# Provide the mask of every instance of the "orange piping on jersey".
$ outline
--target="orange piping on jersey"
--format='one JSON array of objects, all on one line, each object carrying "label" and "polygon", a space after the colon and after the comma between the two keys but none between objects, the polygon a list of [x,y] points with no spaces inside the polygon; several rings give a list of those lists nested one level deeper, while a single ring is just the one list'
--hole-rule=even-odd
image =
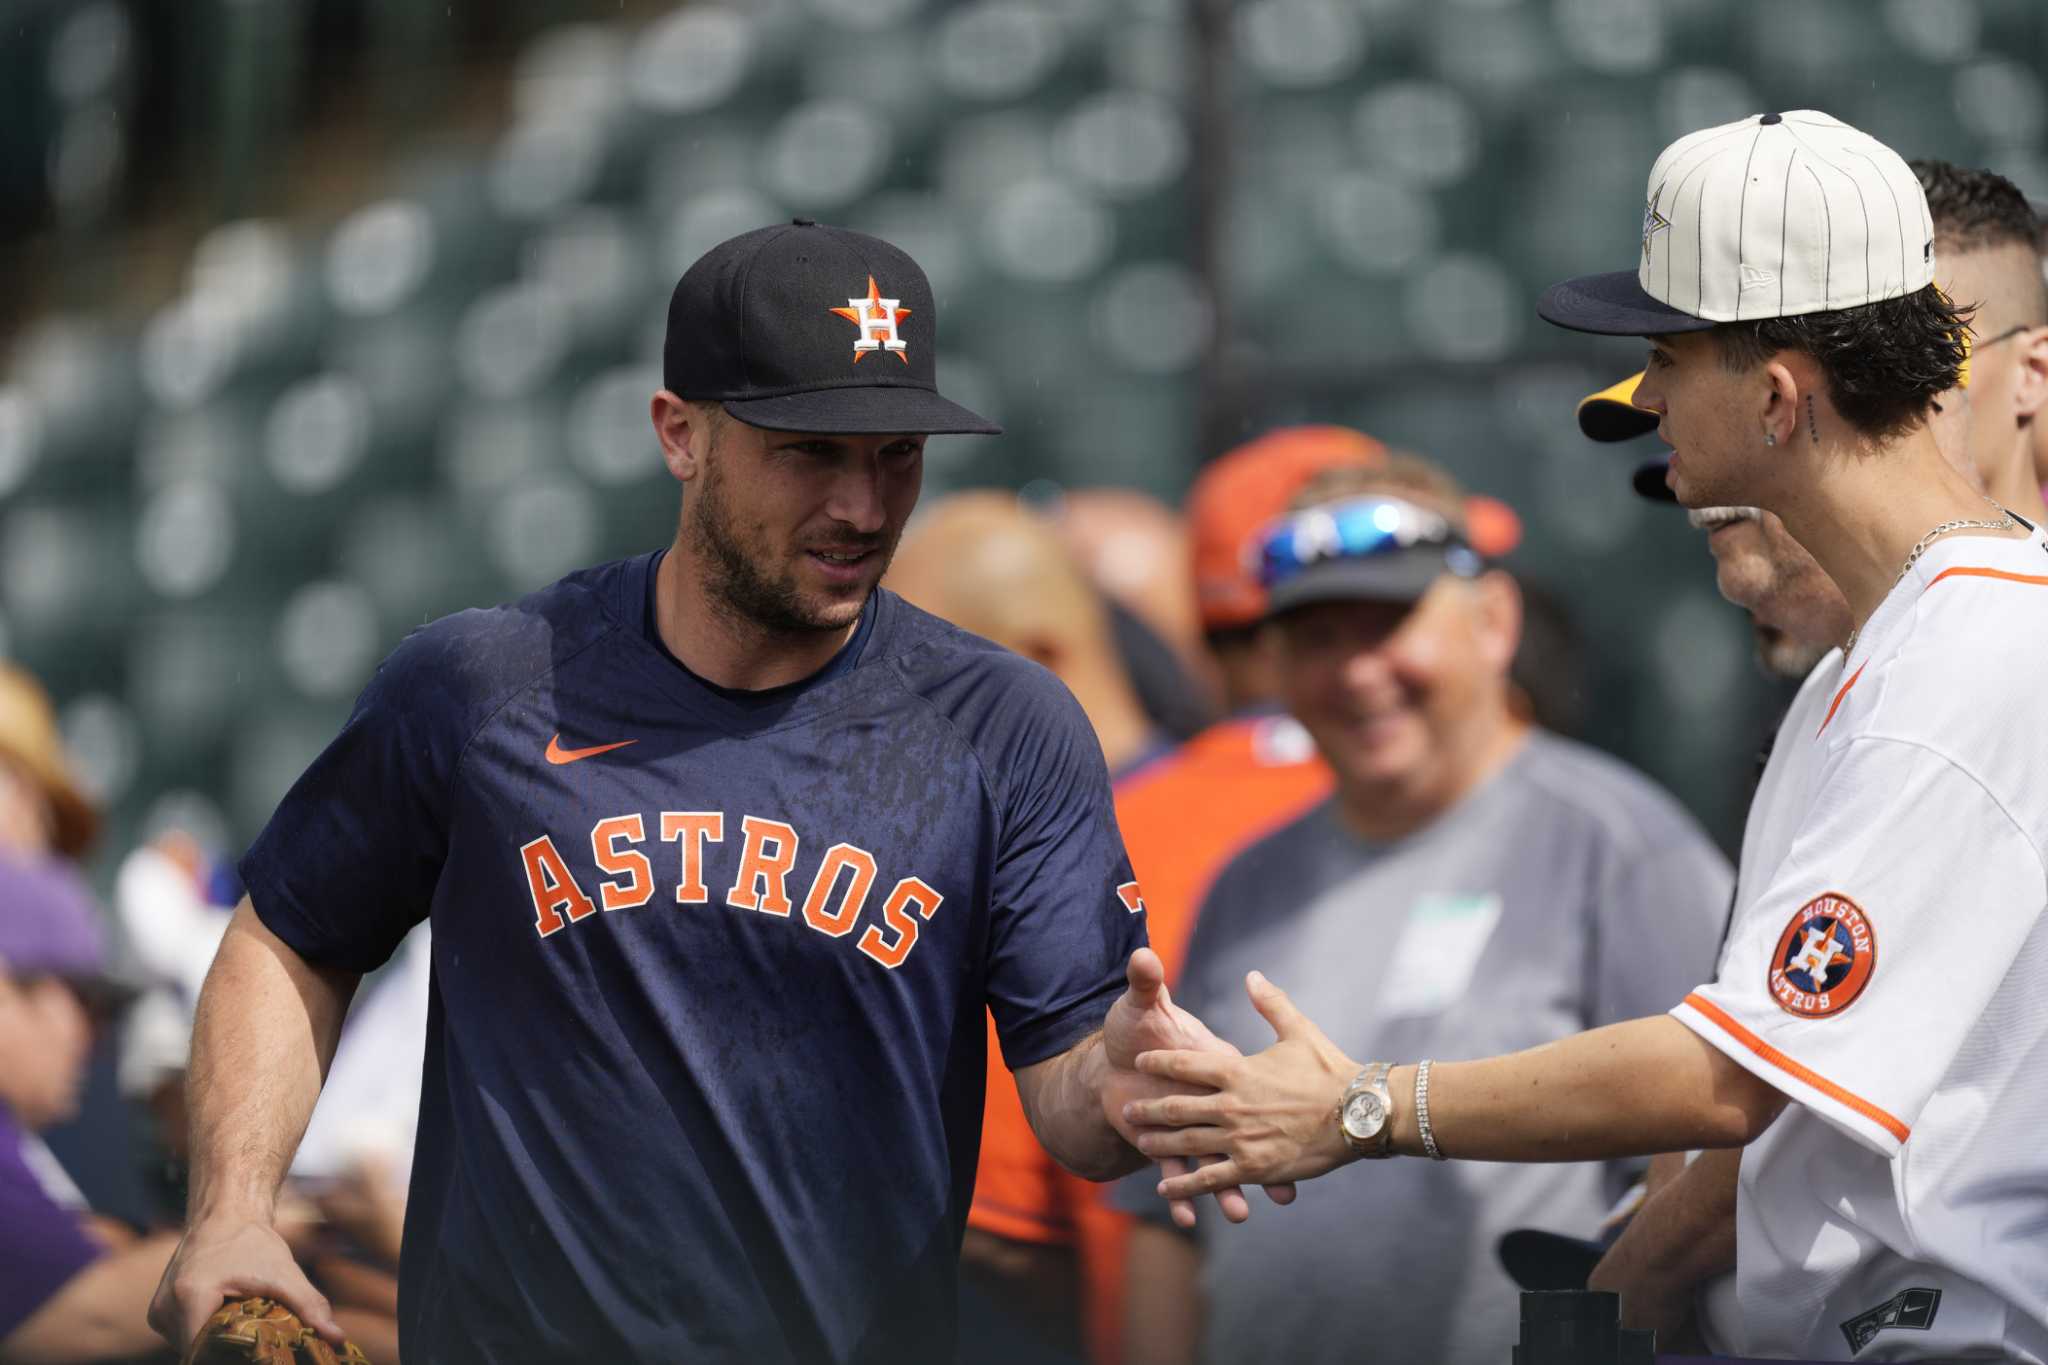
[{"label": "orange piping on jersey", "polygon": [[1756,1036],[1724,1011],[1695,992],[1685,996],[1684,1003],[1698,1011],[1762,1059],[1882,1127],[1903,1144],[1910,1136],[1910,1128],[1887,1112],[1819,1075]]},{"label": "orange piping on jersey", "polygon": [[1816,732],[1816,738],[1825,731],[1848,693],[1854,686],[1868,664],[1867,659],[1840,689],[1835,696],[1831,704],[1820,728]]},{"label": "orange piping on jersey", "polygon": [[[1951,577],[1978,577],[2048,587],[2048,576],[2025,575],[1984,567],[1959,567],[1943,570],[1930,581],[1929,588]],[[1820,728],[1816,733],[1816,738],[1825,731],[1849,690],[1854,686],[1867,664],[1867,659],[1835,696]]]},{"label": "orange piping on jersey", "polygon": [[1929,584],[1930,588],[1948,578],[1955,576],[1979,577],[2048,587],[2048,576],[2025,575],[1983,567],[1953,567],[1940,572]]}]

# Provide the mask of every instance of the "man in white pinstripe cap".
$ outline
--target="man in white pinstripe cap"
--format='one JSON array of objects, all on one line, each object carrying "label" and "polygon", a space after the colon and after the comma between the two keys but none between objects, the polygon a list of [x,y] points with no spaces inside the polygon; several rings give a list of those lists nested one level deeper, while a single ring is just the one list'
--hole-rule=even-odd
[{"label": "man in white pinstripe cap", "polygon": [[1682,504],[1758,506],[1776,513],[1843,591],[1856,627],[1833,682],[1751,817],[1776,846],[1758,851],[1759,888],[1739,907],[1716,975],[1671,1010],[1507,1057],[1409,1066],[1351,1060],[1256,973],[1248,989],[1280,1040],[1258,1056],[1218,1061],[1183,1052],[1141,1056],[1140,1069],[1215,1088],[1217,1095],[1132,1103],[1129,1121],[1173,1127],[1138,1143],[1151,1156],[1226,1151],[1229,1159],[1161,1185],[1173,1197],[1237,1183],[1309,1178],[1361,1156],[1572,1161],[1689,1148],[1740,1148],[1735,1292],[1708,1306],[1715,1344],[1738,1354],[1826,1359],[2047,1361],[2048,1087],[2039,1081],[2048,1028],[2048,732],[2036,696],[2048,659],[2048,544],[2034,525],[1987,501],[1939,455],[1927,420],[1964,362],[1964,322],[1932,282],[1934,234],[1920,185],[1897,153],[1820,112],[1759,115],[1679,140],[1651,173],[1637,270],[1574,280],[1548,291],[1538,310],[1562,327],[1650,339],[1650,364],[1636,395],[1678,453],[1666,477]]}]

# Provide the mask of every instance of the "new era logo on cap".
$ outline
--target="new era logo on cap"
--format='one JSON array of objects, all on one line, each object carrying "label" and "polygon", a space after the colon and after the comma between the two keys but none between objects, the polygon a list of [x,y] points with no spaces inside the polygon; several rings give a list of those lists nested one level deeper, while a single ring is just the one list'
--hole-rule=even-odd
[{"label": "new era logo on cap", "polygon": [[1548,321],[1579,330],[1627,335],[1647,335],[1703,329],[1717,323],[1850,309],[1912,293],[1932,283],[1932,221],[1921,186],[1903,159],[1882,143],[1824,113],[1805,110],[1760,115],[1683,137],[1660,154],[1649,178],[1637,271],[1583,277],[1547,290],[1538,309]]},{"label": "new era logo on cap", "polygon": [[[664,351],[664,386],[682,399],[719,402],[738,420],[772,430],[844,434],[997,433],[1001,427],[937,394],[935,378],[936,310],[929,283],[915,261],[890,243],[868,235],[802,220],[745,233],[714,247],[686,271],[671,297]],[[873,356],[894,357],[894,362],[861,363]]]}]

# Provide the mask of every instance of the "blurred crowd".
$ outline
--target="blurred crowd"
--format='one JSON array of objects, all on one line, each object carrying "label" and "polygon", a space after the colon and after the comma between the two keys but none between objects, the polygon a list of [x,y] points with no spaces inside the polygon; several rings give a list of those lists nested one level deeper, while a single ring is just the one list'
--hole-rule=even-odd
[{"label": "blurred crowd", "polygon": [[[164,1356],[143,1314],[176,1244],[184,1216],[186,1148],[185,1083],[194,1004],[240,889],[222,855],[182,829],[166,829],[119,860],[110,907],[101,905],[78,864],[95,839],[99,819],[65,756],[49,697],[26,672],[0,665],[0,1360],[17,1361],[128,1360]],[[409,947],[367,988],[331,1074],[334,1097],[308,1132],[280,1211],[280,1230],[326,1289],[351,1333],[380,1359],[396,1360],[396,1269],[426,1016],[426,958]]]}]

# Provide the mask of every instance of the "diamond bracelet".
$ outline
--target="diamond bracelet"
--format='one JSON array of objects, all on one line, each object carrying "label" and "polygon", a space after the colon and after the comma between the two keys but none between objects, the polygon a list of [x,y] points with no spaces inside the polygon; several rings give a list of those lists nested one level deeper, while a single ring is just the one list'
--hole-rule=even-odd
[{"label": "diamond bracelet", "polygon": [[1415,1083],[1415,1108],[1418,1131],[1426,1154],[1432,1160],[1441,1161],[1446,1159],[1436,1142],[1431,1124],[1428,1101],[1428,1086],[1431,1061],[1423,1060],[1418,1064]]}]

